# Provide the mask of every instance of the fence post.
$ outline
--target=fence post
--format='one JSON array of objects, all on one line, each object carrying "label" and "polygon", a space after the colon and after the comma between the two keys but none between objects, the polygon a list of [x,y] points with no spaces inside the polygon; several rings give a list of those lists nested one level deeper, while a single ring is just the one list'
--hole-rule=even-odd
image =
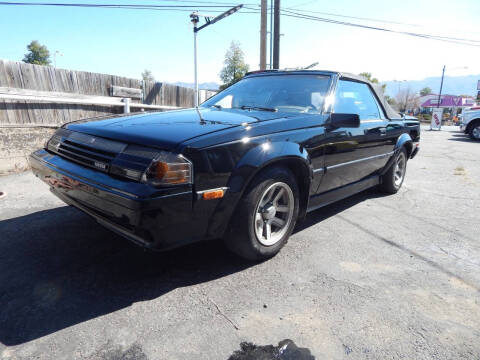
[{"label": "fence post", "polygon": [[128,98],[123,98],[124,106],[124,113],[130,113],[130,100],[132,99]]}]

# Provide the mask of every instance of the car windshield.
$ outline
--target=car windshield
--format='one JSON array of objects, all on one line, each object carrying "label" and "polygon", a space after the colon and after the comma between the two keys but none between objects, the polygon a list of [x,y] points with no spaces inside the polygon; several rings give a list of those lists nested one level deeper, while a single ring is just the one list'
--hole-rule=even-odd
[{"label": "car windshield", "polygon": [[231,86],[210,99],[203,103],[201,107],[216,107],[222,109],[231,109],[233,108],[245,110],[273,111],[320,114],[322,111],[325,96],[329,87],[330,81],[330,76],[324,75],[295,75],[269,75],[248,77]]}]

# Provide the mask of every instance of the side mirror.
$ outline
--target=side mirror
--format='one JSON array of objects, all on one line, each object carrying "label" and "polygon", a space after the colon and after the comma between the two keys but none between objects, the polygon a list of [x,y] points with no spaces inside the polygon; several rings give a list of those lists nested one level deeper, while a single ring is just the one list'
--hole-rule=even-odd
[{"label": "side mirror", "polygon": [[330,116],[330,126],[334,128],[338,128],[349,127],[357,128],[360,127],[360,119],[358,114],[338,113],[332,113]]}]

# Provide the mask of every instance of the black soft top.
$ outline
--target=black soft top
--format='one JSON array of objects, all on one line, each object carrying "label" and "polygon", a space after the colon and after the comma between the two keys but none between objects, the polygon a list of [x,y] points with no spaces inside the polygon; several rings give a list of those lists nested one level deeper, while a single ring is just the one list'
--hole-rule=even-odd
[{"label": "black soft top", "polygon": [[341,79],[348,79],[356,81],[365,83],[371,86],[382,105],[385,111],[387,118],[392,119],[402,119],[402,116],[391,107],[386,100],[383,91],[381,84],[372,83],[361,76],[354,74],[344,72],[332,71],[310,70],[266,70],[264,71],[256,71],[247,73],[246,76],[252,76],[280,74],[303,74],[307,73],[310,74],[337,75]]}]

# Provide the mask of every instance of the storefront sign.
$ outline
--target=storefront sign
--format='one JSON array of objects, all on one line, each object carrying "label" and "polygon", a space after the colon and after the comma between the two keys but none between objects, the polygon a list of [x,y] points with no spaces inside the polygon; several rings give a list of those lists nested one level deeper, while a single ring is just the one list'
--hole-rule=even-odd
[{"label": "storefront sign", "polygon": [[435,108],[433,110],[431,122],[431,130],[441,130],[441,126],[443,114],[443,109],[441,108]]}]

